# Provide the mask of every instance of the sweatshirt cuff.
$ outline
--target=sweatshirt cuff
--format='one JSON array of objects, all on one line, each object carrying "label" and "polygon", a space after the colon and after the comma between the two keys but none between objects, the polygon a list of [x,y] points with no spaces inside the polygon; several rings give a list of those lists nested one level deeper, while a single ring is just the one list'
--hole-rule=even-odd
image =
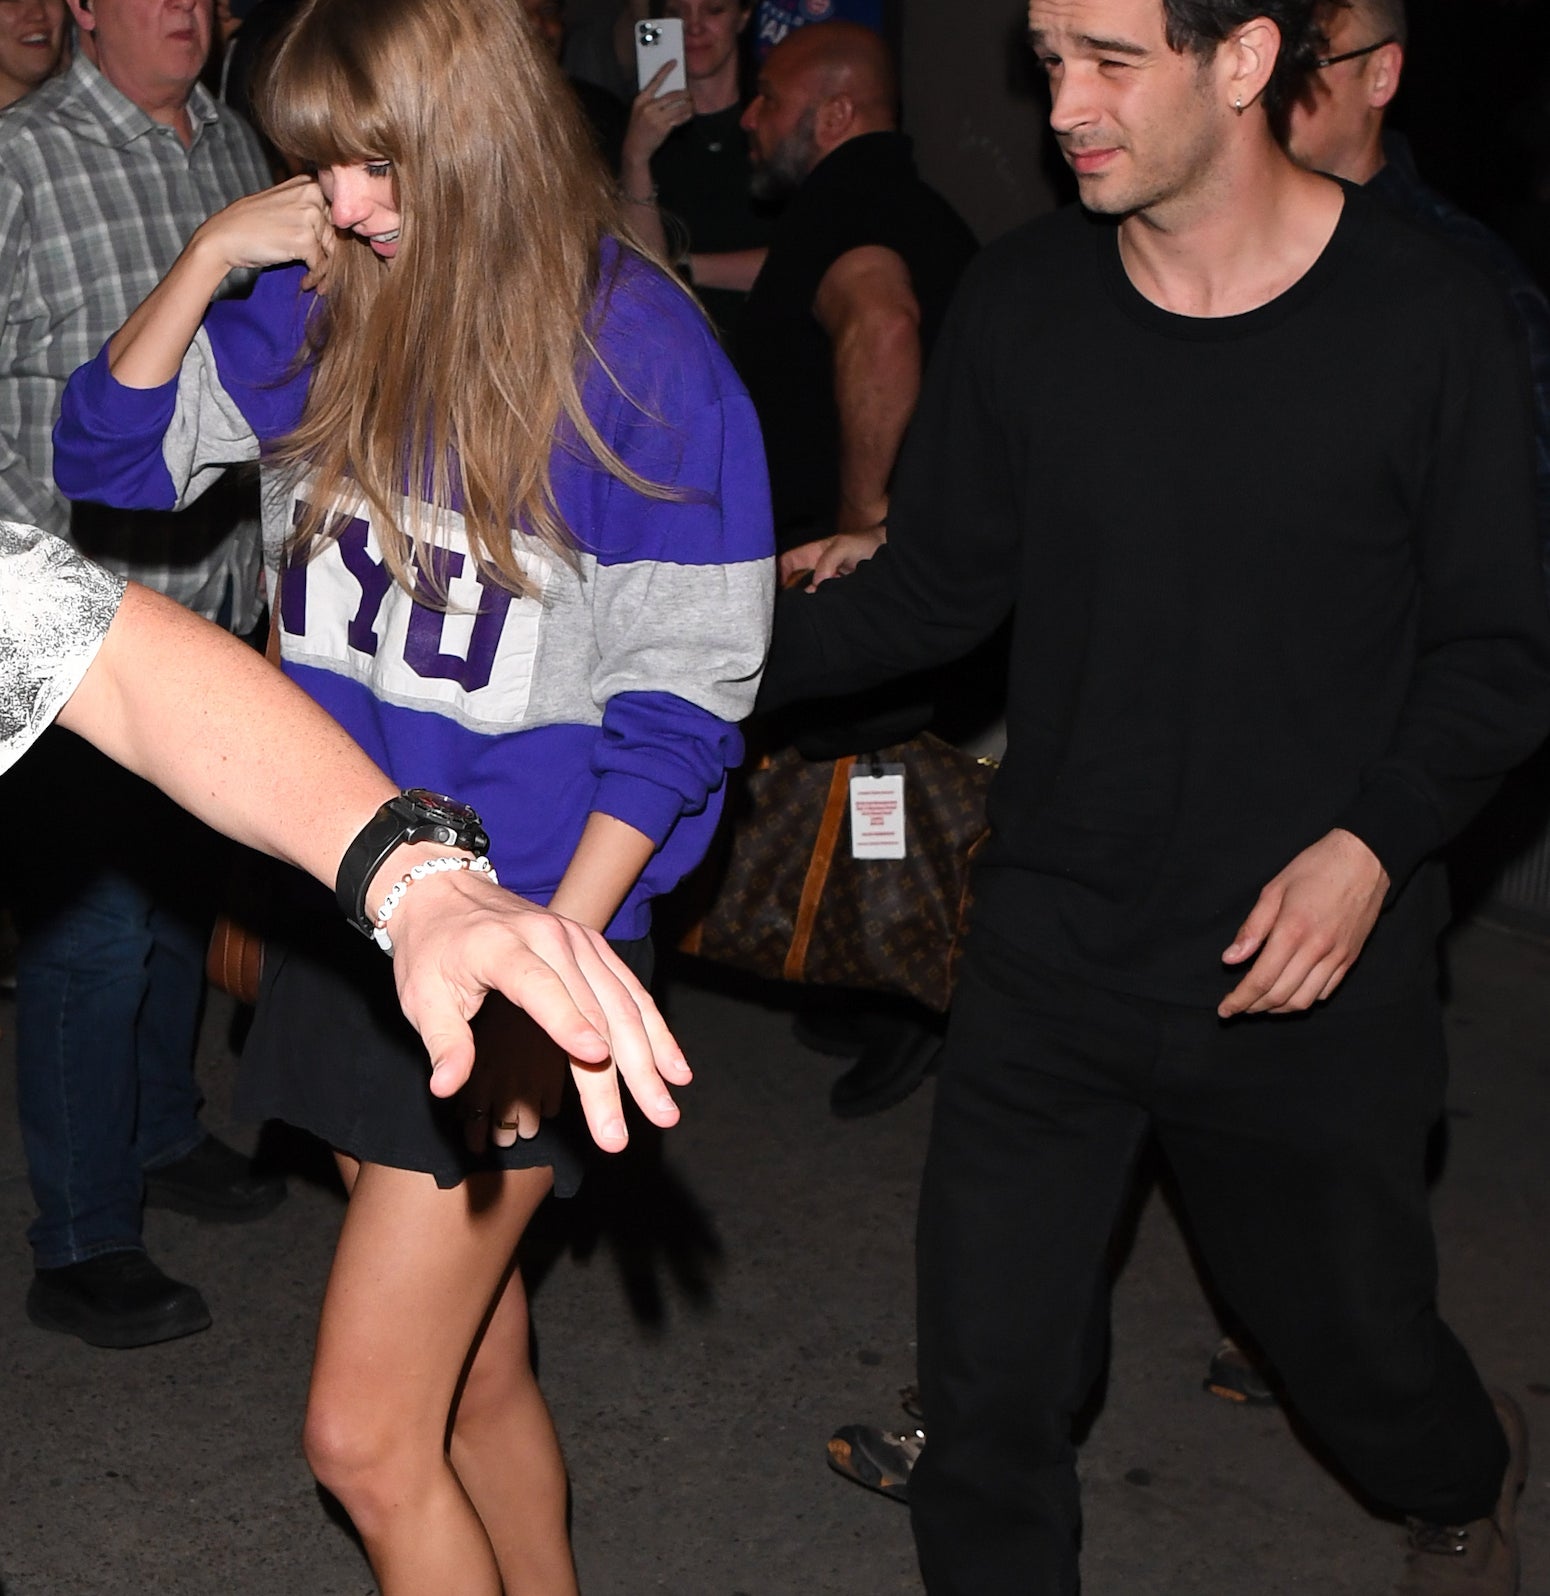
[{"label": "sweatshirt cuff", "polygon": [[80,392],[82,409],[93,418],[104,417],[116,431],[162,431],[174,414],[179,379],[177,373],[163,384],[153,388],[126,387],[113,376],[109,364],[109,348],[106,343],[82,374]]},{"label": "sweatshirt cuff", "polygon": [[1373,851],[1391,880],[1386,902],[1392,902],[1417,868],[1442,842],[1438,820],[1431,806],[1398,777],[1383,774],[1365,785],[1353,802],[1334,820],[1334,826],[1351,832]]},{"label": "sweatshirt cuff", "polygon": [[603,813],[630,825],[648,837],[659,849],[683,812],[684,800],[679,792],[633,775],[620,772],[607,772],[599,780],[591,806],[592,813]]},{"label": "sweatshirt cuff", "polygon": [[[172,508],[178,495],[162,460],[160,439],[170,423],[176,407],[177,377],[154,389],[132,389],[119,383],[109,369],[106,345],[89,365],[79,369],[67,386],[61,411],[53,430],[55,482],[67,498],[129,504],[139,508]],[[142,440],[157,440],[153,449],[148,443],[141,449]],[[152,481],[144,480],[148,468]]]}]

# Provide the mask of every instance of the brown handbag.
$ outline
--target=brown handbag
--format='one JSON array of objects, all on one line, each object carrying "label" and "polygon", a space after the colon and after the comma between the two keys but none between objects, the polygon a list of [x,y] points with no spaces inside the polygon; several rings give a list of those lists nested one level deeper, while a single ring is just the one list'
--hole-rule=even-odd
[{"label": "brown handbag", "polygon": [[[757,761],[736,778],[717,842],[706,861],[667,902],[667,927],[681,926],[681,950],[749,973],[780,980],[904,993],[941,1012],[949,1006],[970,898],[969,865],[988,834],[984,801],[996,764],[967,754],[928,733],[873,754],[810,762],[789,748]],[[874,763],[905,766],[905,859],[854,859],[849,838],[849,781],[853,769]]]}]

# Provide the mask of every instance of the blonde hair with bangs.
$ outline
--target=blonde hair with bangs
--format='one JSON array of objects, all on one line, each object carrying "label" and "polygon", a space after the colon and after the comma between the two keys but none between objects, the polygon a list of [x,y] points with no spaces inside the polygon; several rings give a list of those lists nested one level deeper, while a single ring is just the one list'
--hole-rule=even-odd
[{"label": "blonde hair with bangs", "polygon": [[278,149],[316,168],[384,160],[391,163],[402,230],[390,267],[357,241],[341,239],[308,340],[313,372],[302,420],[273,453],[277,463],[313,480],[294,538],[301,553],[334,535],[339,505],[366,503],[392,576],[404,588],[446,603],[440,565],[427,554],[456,495],[479,571],[518,595],[532,592],[511,533],[517,527],[569,562],[576,546],[555,502],[549,461],[559,437],[636,490],[660,498],[664,491],[632,472],[603,441],[581,404],[583,366],[598,357],[589,330],[603,239],[612,234],[638,249],[572,93],[514,0],[310,0],[280,43],[258,98],[259,119]]}]

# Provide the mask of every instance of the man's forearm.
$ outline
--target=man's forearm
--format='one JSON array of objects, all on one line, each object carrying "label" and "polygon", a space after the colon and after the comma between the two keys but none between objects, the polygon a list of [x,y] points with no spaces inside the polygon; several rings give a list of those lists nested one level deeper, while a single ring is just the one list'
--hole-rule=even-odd
[{"label": "man's forearm", "polygon": [[[104,641],[58,720],[228,834],[292,862],[331,886],[346,848],[395,787],[336,723],[258,655],[171,601],[130,584]],[[665,1083],[685,1084],[691,1073],[646,992],[597,935],[494,887],[488,879],[460,869],[416,878],[393,918],[393,970],[403,1011],[422,1037],[432,1064],[431,1091],[446,1098],[466,1085],[476,1051],[468,1022],[491,990],[523,1009],[575,1061],[584,1111],[598,1144],[615,1151],[628,1141],[619,1092],[623,1082],[652,1123],[667,1127],[679,1117]],[[390,885],[440,846],[399,846],[378,868],[366,901],[379,903]]]},{"label": "man's forearm", "polygon": [[[332,719],[252,650],[158,594],[131,584],[96,659],[58,719],[117,761],[164,789],[176,802],[237,840],[287,860],[332,886],[340,859],[358,829],[397,789]],[[298,824],[298,804],[310,810],[306,824]]]},{"label": "man's forearm", "polygon": [[920,390],[921,361],[918,323],[906,314],[887,308],[860,316],[838,336],[834,350],[835,401],[840,421],[840,499],[836,515],[837,531],[873,528],[886,520],[890,480],[906,428],[915,409]]}]

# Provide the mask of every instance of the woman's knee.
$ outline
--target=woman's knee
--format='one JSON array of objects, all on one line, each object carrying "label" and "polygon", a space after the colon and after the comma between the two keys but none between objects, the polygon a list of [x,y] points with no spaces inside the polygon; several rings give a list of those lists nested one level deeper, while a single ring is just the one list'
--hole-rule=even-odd
[{"label": "woman's knee", "polygon": [[303,1452],[314,1477],[357,1517],[379,1500],[385,1507],[413,1488],[418,1473],[441,1462],[442,1434],[417,1435],[417,1426],[405,1415],[395,1414],[390,1403],[368,1402],[314,1390],[308,1403],[302,1436]]}]

